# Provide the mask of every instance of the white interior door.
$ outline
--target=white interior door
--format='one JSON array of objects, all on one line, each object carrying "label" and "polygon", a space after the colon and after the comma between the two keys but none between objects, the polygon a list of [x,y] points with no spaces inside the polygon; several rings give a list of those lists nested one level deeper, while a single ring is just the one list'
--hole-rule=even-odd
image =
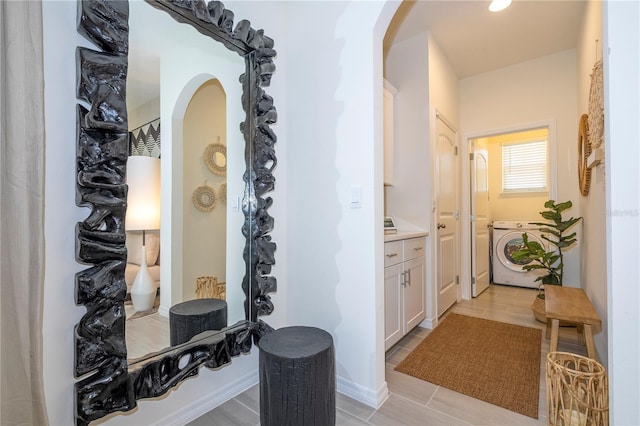
[{"label": "white interior door", "polygon": [[445,311],[457,301],[458,273],[457,245],[458,237],[457,221],[458,217],[457,201],[458,176],[456,134],[439,115],[436,121],[437,148],[436,153],[436,216],[437,224],[436,228],[437,254],[437,283],[438,293],[437,298],[438,316],[442,315]]},{"label": "white interior door", "polygon": [[470,145],[471,194],[470,192],[471,218],[471,270],[472,296],[476,297],[489,286],[490,278],[490,231],[489,226],[490,220],[488,178],[488,148],[479,140],[475,141],[471,140]]}]

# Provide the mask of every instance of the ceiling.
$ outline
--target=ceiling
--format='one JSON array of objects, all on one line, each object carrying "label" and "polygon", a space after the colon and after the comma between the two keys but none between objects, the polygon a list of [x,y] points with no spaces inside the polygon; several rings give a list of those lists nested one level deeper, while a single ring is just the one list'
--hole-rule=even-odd
[{"label": "ceiling", "polygon": [[495,13],[488,10],[489,0],[404,0],[393,18],[384,40],[385,48],[391,45],[408,39],[426,31],[430,33],[449,61],[460,79],[576,47],[586,2],[581,0],[564,1],[556,0],[540,0],[534,1],[514,0],[510,7],[500,12]]}]

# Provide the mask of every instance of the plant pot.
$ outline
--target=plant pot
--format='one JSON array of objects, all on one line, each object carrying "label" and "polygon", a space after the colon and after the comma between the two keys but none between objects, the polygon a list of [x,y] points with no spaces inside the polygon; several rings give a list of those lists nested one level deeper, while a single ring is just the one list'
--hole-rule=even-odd
[{"label": "plant pot", "polygon": [[[536,296],[533,303],[531,307],[536,320],[545,324],[547,323],[546,311],[545,304],[545,299]],[[577,324],[565,321],[560,321],[559,326],[561,327],[574,326]]]},{"label": "plant pot", "polygon": [[541,298],[536,296],[533,303],[531,307],[535,317],[538,321],[546,324],[547,322],[545,306],[545,300]]}]

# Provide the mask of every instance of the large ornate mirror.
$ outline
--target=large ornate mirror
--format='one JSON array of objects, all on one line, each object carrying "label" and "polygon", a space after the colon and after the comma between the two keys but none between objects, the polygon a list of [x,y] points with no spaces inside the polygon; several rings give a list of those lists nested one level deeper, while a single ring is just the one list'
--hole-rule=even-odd
[{"label": "large ornate mirror", "polygon": [[[97,46],[100,51],[79,47],[76,54],[78,74],[77,97],[86,105],[78,105],[77,186],[76,205],[90,208],[89,217],[76,225],[76,260],[92,266],[76,275],[76,303],[86,306],[87,311],[75,329],[75,375],[82,378],[76,385],[76,423],[84,424],[113,412],[132,410],[138,399],[162,395],[184,379],[196,375],[200,365],[217,369],[231,362],[231,357],[248,352],[254,341],[271,328],[257,318],[274,310],[269,295],[276,287],[275,277],[269,275],[274,261],[275,245],[269,236],[274,221],[267,212],[273,200],[264,194],[273,189],[274,181],[272,172],[276,164],[274,148],[276,138],[269,126],[277,120],[272,98],[260,88],[268,86],[273,72],[273,41],[260,30],[254,30],[248,21],[239,21],[233,30],[233,13],[218,2],[163,0],[129,4],[125,1],[78,0],[78,31]],[[183,66],[178,75],[162,64],[162,80],[184,81],[179,91],[165,90],[160,96],[164,152],[162,159],[162,183],[173,190],[163,191],[162,225],[160,232],[161,245],[166,246],[162,265],[168,262],[160,287],[160,311],[186,299],[194,290],[176,289],[168,283],[184,280],[187,267],[182,256],[188,237],[177,235],[175,222],[186,214],[173,208],[184,195],[178,188],[186,187],[183,169],[189,165],[175,166],[184,155],[188,132],[183,129],[187,107],[203,87],[220,86],[228,123],[224,135],[226,180],[220,183],[232,217],[226,219],[224,254],[226,261],[218,269],[226,281],[231,325],[220,331],[205,332],[180,345],[157,350],[132,358],[125,339],[127,286],[125,279],[127,256],[124,218],[127,204],[126,166],[129,149],[127,104],[133,104],[126,91],[137,92],[127,80],[129,58],[139,47],[129,43],[129,16],[144,11],[159,19],[171,19],[162,25],[163,30],[175,24],[174,39],[156,43],[173,49],[173,60],[161,59],[176,69],[176,55],[192,55],[191,70]],[[210,234],[211,245],[219,244],[220,237]],[[139,39],[132,28],[131,43]],[[234,228],[243,243],[233,238]],[[132,75],[137,73],[132,55]],[[182,170],[173,181],[174,169]],[[221,143],[219,135],[211,142]],[[221,66],[235,61],[237,65]]]}]

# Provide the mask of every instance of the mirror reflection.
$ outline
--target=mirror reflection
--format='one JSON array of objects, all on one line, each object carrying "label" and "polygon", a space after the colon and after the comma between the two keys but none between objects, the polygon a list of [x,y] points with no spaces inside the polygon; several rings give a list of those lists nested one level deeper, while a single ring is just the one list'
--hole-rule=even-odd
[{"label": "mirror reflection", "polygon": [[[127,82],[127,101],[129,128],[133,135],[130,155],[154,158],[160,165],[161,218],[159,228],[127,228],[128,263],[125,275],[128,291],[126,305],[126,339],[128,358],[134,359],[170,346],[169,319],[171,308],[183,302],[200,298],[224,299],[227,304],[227,323],[231,325],[245,318],[244,297],[241,286],[245,268],[242,256],[245,240],[241,233],[244,217],[239,205],[244,189],[244,142],[238,126],[244,118],[241,102],[242,89],[237,77],[244,72],[244,59],[187,25],[178,23],[166,14],[141,1],[131,1],[130,5],[129,64]],[[136,301],[132,289],[141,269],[146,269],[147,280],[153,284],[152,307]],[[136,174],[137,164],[127,170],[127,179]],[[127,205],[132,205],[133,200],[130,192]]]}]

